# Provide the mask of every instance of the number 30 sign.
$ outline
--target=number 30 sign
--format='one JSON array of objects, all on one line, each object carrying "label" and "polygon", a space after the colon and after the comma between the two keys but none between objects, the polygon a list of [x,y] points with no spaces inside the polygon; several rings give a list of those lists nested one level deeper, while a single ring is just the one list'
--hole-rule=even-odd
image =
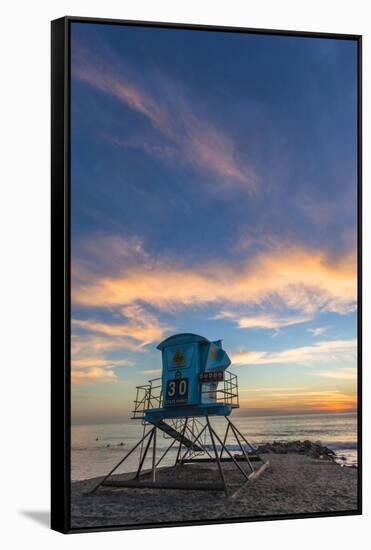
[{"label": "number 30 sign", "polygon": [[186,404],[188,401],[188,378],[178,378],[176,379],[172,379],[167,381],[165,400],[165,405],[173,405]]}]

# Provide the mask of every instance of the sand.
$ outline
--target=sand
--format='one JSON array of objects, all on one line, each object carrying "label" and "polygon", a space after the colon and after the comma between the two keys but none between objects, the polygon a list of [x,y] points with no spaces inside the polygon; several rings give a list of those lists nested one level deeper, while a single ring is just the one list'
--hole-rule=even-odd
[{"label": "sand", "polygon": [[[145,525],[151,523],[162,525],[167,522],[200,521],[278,515],[340,511],[357,511],[357,469],[342,467],[334,462],[321,460],[304,455],[292,453],[279,455],[269,454],[263,456],[264,460],[269,460],[270,465],[257,480],[247,482],[233,464],[224,462],[223,466],[231,492],[237,490],[234,495],[227,498],[223,492],[176,490],[142,489],[102,487],[93,494],[87,494],[90,489],[96,485],[100,477],[71,483],[71,528]],[[181,481],[185,479],[203,482],[210,480],[220,481],[215,464],[187,464],[172,468],[159,469],[158,480]],[[113,477],[119,479],[127,479],[134,476],[128,474]]]}]

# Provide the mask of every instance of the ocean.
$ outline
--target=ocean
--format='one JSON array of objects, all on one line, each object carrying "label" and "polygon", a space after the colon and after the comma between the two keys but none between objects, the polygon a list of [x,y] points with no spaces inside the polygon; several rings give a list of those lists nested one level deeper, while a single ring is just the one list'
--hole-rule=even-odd
[{"label": "ocean", "polygon": [[[320,413],[311,414],[251,417],[234,415],[231,419],[251,444],[255,445],[276,440],[284,441],[295,440],[309,440],[320,443],[329,447],[336,453],[338,462],[344,466],[357,465],[357,413]],[[143,436],[143,427],[140,420],[131,420],[126,423],[116,424],[76,425],[71,428],[71,480],[82,480],[106,474],[135,444]],[[134,452],[117,472],[135,471],[138,464],[138,454]],[[158,457],[172,443],[159,432],[157,443]],[[175,444],[160,464],[164,466],[173,464],[176,456],[177,446]],[[213,416],[211,420],[214,428],[220,435],[224,433],[225,420]],[[228,445],[233,450],[238,450],[235,442]]]}]

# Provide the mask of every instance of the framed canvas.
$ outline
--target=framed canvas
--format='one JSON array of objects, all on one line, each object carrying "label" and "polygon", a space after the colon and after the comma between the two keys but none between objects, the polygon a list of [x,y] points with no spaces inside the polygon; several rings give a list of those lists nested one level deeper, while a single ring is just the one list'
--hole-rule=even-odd
[{"label": "framed canvas", "polygon": [[52,528],[64,533],[361,514],[361,36],[64,17],[52,23]]}]

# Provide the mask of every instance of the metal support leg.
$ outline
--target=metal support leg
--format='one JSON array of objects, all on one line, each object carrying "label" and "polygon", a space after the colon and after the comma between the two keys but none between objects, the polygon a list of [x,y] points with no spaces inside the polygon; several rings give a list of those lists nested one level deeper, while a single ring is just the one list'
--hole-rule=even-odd
[{"label": "metal support leg", "polygon": [[224,473],[222,469],[221,463],[218,455],[212,430],[209,420],[209,416],[206,416],[207,425],[208,427],[211,439],[218,468],[219,472],[221,478],[223,483],[226,496],[228,496],[228,490],[225,479]]},{"label": "metal support leg", "polygon": [[136,449],[151,433],[152,432],[147,432],[141,440],[136,444],[110,472],[88,493],[94,493],[110,476]]},{"label": "metal support leg", "polygon": [[140,448],[140,453],[139,460],[141,460],[143,451],[143,448],[144,436],[146,432],[146,428],[147,424],[145,422],[143,425],[143,433],[142,442]]},{"label": "metal support leg", "polygon": [[[206,452],[206,454],[210,457],[208,458],[212,458],[212,456],[209,452],[206,447],[206,444],[205,446],[200,443],[200,445],[202,449],[202,451]],[[205,424],[202,428],[194,442],[195,444],[196,442],[207,427],[207,424]],[[189,429],[188,427],[187,429]],[[195,435],[194,433],[193,435]],[[189,450],[191,450],[190,448]]]},{"label": "metal support leg", "polygon": [[[269,467],[269,461],[267,460],[268,461],[263,460],[261,456],[259,455],[258,457],[262,463],[261,467],[255,470],[251,464],[250,462],[250,464],[252,472],[249,476],[249,479],[257,479],[262,473],[265,469]],[[253,452],[255,452],[255,450],[252,446],[238,429],[237,427],[233,425],[231,421],[227,419],[230,423],[231,427],[234,431],[234,433],[237,432],[243,440],[248,446],[251,450]],[[243,452],[244,452],[244,451],[243,447],[241,447]],[[247,456],[245,452],[244,455]]]},{"label": "metal support leg", "polygon": [[223,441],[223,444],[220,456],[221,459],[222,457],[223,452],[226,442],[228,433],[230,426],[228,423],[227,427]]},{"label": "metal support leg", "polygon": [[173,441],[171,443],[159,459],[156,464],[156,467],[158,467],[158,466],[166,455],[167,455],[168,451],[173,447],[177,440],[175,439],[173,439]]},{"label": "metal support leg", "polygon": [[186,418],[185,421],[181,436],[181,438],[179,446],[175,463],[175,466],[177,466],[181,450],[184,439],[186,428],[187,428],[188,418]]},{"label": "metal support leg", "polygon": [[[196,435],[187,425],[187,429],[193,439],[195,437],[197,438],[194,440],[193,441],[194,446],[195,445],[201,435],[206,428],[208,426],[205,424],[202,428],[198,435],[197,436]],[[205,445],[204,447],[201,442],[201,444],[200,445],[202,449],[202,451],[206,452],[207,455],[211,458],[212,458],[211,454],[208,451]],[[192,451],[194,449],[189,448],[188,452]]]},{"label": "metal support leg", "polygon": [[251,451],[255,452],[255,450],[252,445],[248,442],[241,432],[239,431],[237,427],[233,425],[231,421],[226,417],[228,421],[231,426],[240,436],[246,444],[250,449]]},{"label": "metal support leg", "polygon": [[222,446],[222,451],[224,447],[226,452],[232,460],[236,466],[240,471],[244,477],[248,480],[248,476],[241,467],[233,456],[230,452],[225,446],[222,441],[214,430],[211,428],[212,431],[214,435]]},{"label": "metal support leg", "polygon": [[147,454],[152,440],[155,428],[151,428],[153,429],[149,432],[150,436],[148,441],[144,452],[138,467],[136,474],[133,479],[138,479],[142,468]]},{"label": "metal support leg", "polygon": [[[206,424],[199,433],[195,440],[193,442],[195,445],[197,441],[198,441],[202,434],[205,430],[207,426]],[[183,455],[179,462],[180,463],[182,463],[190,451],[191,450],[189,447]],[[205,448],[205,450],[209,455],[211,459],[211,456]]]},{"label": "metal support leg", "polygon": [[231,428],[233,432],[235,438],[239,446],[241,451],[244,456],[247,463],[252,473],[253,471],[254,473],[254,467],[253,467],[246,451],[240,441],[235,429],[234,425],[231,422],[230,424]]},{"label": "metal support leg", "polygon": [[155,482],[156,480],[156,427],[154,427],[153,438],[153,444],[152,463],[152,482]]}]

